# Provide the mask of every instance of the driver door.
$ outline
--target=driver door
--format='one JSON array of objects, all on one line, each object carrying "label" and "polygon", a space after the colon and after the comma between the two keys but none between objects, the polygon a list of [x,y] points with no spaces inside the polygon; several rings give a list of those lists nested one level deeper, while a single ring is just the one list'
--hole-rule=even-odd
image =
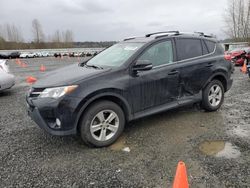
[{"label": "driver door", "polygon": [[133,107],[134,113],[142,111],[162,105],[177,103],[177,98],[179,95],[179,72],[175,69],[174,56],[173,49],[172,40],[166,40],[154,44],[147,48],[137,60],[146,60],[153,64],[153,68],[150,70],[137,72],[136,75],[133,75],[130,80],[130,96],[132,96],[131,100]]}]

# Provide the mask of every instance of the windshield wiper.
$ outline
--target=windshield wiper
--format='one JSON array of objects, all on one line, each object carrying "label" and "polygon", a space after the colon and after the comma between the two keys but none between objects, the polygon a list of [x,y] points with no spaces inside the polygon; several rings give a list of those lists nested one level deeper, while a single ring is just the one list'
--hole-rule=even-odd
[{"label": "windshield wiper", "polygon": [[85,61],[78,64],[78,65],[83,67],[84,66],[86,65],[87,61]]},{"label": "windshield wiper", "polygon": [[97,69],[102,69],[104,68],[97,65],[90,65],[86,63],[85,62],[84,66],[89,67],[91,67]]},{"label": "windshield wiper", "polygon": [[84,66],[93,68],[98,69],[103,69],[103,67],[97,65],[87,64],[88,61],[83,61],[85,62],[79,63],[79,66],[85,67]]}]

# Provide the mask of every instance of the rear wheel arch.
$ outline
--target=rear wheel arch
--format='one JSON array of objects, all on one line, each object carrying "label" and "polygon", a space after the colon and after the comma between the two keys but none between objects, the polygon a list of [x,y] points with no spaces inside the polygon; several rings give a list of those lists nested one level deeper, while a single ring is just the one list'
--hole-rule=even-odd
[{"label": "rear wheel arch", "polygon": [[93,96],[92,97],[87,99],[87,101],[81,103],[83,104],[80,104],[81,107],[79,111],[78,110],[77,120],[75,124],[77,129],[77,132],[79,132],[79,123],[84,114],[90,106],[100,101],[109,101],[113,102],[119,106],[123,111],[125,116],[125,120],[128,121],[131,119],[131,110],[129,105],[123,97],[118,94],[114,93],[107,92],[107,93],[98,94]]},{"label": "rear wheel arch", "polygon": [[222,73],[215,73],[217,74],[212,75],[204,85],[203,89],[213,80],[219,80],[222,84],[224,88],[225,93],[227,90],[227,81],[226,76]]}]

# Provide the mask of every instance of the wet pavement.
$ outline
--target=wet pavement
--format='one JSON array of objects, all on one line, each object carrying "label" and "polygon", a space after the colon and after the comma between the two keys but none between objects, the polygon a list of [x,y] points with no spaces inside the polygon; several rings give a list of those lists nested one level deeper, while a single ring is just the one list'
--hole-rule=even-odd
[{"label": "wet pavement", "polygon": [[240,157],[240,153],[241,154],[238,148],[238,147],[232,145],[231,143],[223,141],[206,141],[202,143],[199,148],[201,152],[205,154],[206,155],[218,157],[229,159],[233,158],[237,158]]},{"label": "wet pavement", "polygon": [[205,112],[192,106],[166,112],[129,123],[120,139],[110,147],[99,149],[86,147],[77,137],[58,137],[49,135],[41,130],[35,123],[30,120],[26,113],[25,94],[29,90],[29,85],[25,83],[25,77],[30,76],[40,77],[44,73],[38,72],[41,64],[45,65],[47,70],[52,70],[80,60],[76,58],[55,59],[56,58],[48,58],[20,60],[26,62],[28,66],[23,69],[13,61],[10,61],[10,69],[15,74],[17,84],[10,90],[0,94],[0,187],[124,187],[171,187],[175,173],[177,163],[180,159],[185,162],[188,170],[188,176],[191,187],[250,187],[250,98],[250,79],[236,68],[233,87],[226,95],[224,103],[219,111],[210,113]]}]

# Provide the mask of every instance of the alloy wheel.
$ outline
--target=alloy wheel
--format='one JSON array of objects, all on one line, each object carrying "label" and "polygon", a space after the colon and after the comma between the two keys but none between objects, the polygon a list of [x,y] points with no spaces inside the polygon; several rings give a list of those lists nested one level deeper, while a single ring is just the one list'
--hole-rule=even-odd
[{"label": "alloy wheel", "polygon": [[110,110],[102,110],[95,115],[91,122],[90,129],[91,134],[93,138],[99,141],[106,141],[112,138],[116,133],[119,127],[119,118],[117,114],[114,111]]},{"label": "alloy wheel", "polygon": [[215,107],[219,105],[222,99],[222,90],[220,86],[216,84],[212,86],[209,91],[208,99],[211,106]]}]

